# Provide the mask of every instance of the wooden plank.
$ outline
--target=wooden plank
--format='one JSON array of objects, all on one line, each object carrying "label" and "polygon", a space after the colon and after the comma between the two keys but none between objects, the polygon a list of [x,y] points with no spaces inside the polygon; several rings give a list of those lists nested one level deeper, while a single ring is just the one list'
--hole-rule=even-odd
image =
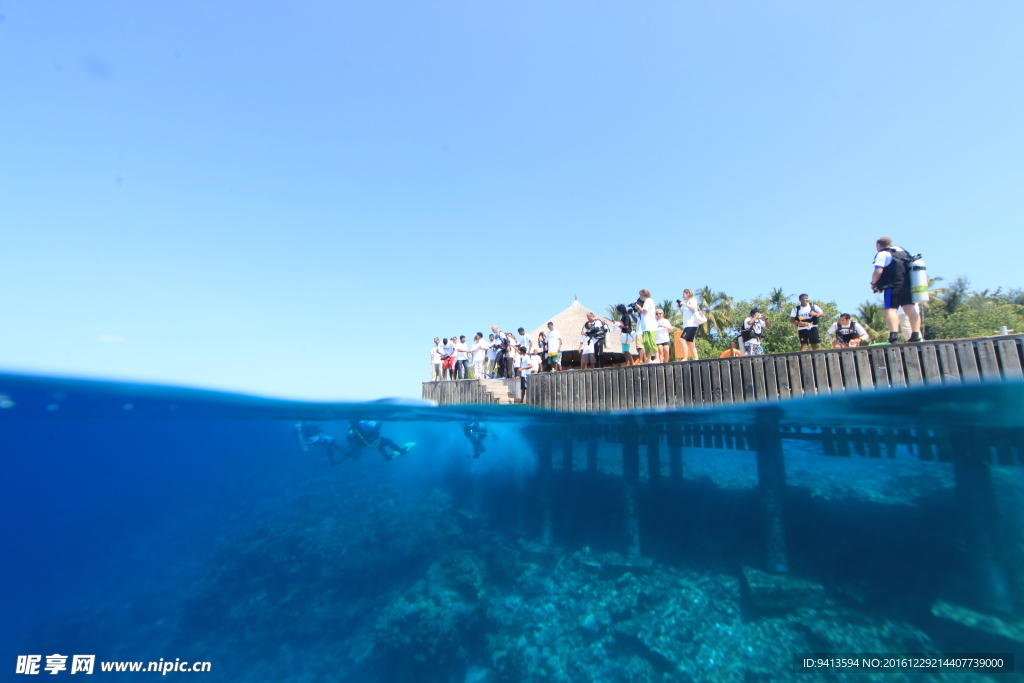
[{"label": "wooden plank", "polygon": [[874,382],[870,352],[866,349],[858,349],[854,352],[856,360],[858,381],[861,389],[874,389]]},{"label": "wooden plank", "polygon": [[622,398],[622,388],[621,384],[624,373],[623,368],[614,368],[610,370],[608,385],[610,394],[609,403],[610,410],[619,410],[623,409]]},{"label": "wooden plank", "polygon": [[680,381],[683,400],[683,404],[686,408],[690,408],[694,406],[693,381],[692,377],[693,373],[693,361],[686,361],[681,364],[681,376]]},{"label": "wooden plank", "polygon": [[800,373],[802,386],[805,395],[812,396],[816,394],[817,390],[815,380],[813,362],[813,353],[805,353],[799,354],[800,362]]},{"label": "wooden plank", "polygon": [[980,374],[976,357],[974,344],[969,341],[955,343],[957,358],[960,368],[961,377],[965,382],[980,381]]},{"label": "wooden plank", "polygon": [[811,353],[811,358],[813,363],[816,387],[819,395],[827,395],[831,393],[828,373],[827,360],[830,355],[828,352]]},{"label": "wooden plank", "polygon": [[1001,377],[998,360],[993,340],[989,339],[980,339],[975,342],[981,377],[983,381],[1000,381]]},{"label": "wooden plank", "polygon": [[840,365],[842,369],[843,385],[847,391],[852,391],[859,390],[861,386],[858,377],[857,364],[856,360],[857,356],[855,351],[851,349],[844,349],[837,353],[840,360]]},{"label": "wooden plank", "polygon": [[675,380],[676,376],[676,367],[679,363],[669,363],[664,366],[664,370],[663,377],[665,385],[664,392],[666,406],[672,408],[676,406]]},{"label": "wooden plank", "polygon": [[1016,340],[1006,339],[996,341],[996,350],[1001,367],[1002,367],[1003,377],[1007,379],[1021,379],[1024,375],[1022,375],[1022,366],[1019,353],[1019,348]]},{"label": "wooden plank", "polygon": [[634,378],[634,399],[637,409],[645,409],[650,407],[648,390],[649,386],[648,376],[649,366],[646,363],[638,368]]},{"label": "wooden plank", "polygon": [[654,383],[654,399],[653,404],[660,407],[667,406],[668,404],[666,392],[666,364],[659,364],[653,367]]},{"label": "wooden plank", "polygon": [[713,395],[713,390],[711,384],[710,361],[700,361],[700,376],[702,388],[702,405],[706,406],[710,406],[714,404]]},{"label": "wooden plank", "polygon": [[642,391],[641,396],[643,409],[648,409],[652,407],[652,397],[654,385],[653,378],[653,365],[645,364],[642,368],[641,376],[642,384]]},{"label": "wooden plank", "polygon": [[882,347],[885,351],[885,356],[891,387],[896,388],[906,388],[906,384],[901,346],[897,345]]},{"label": "wooden plank", "polygon": [[616,370],[610,368],[606,368],[602,372],[600,383],[601,391],[601,402],[602,410],[606,411],[611,410],[612,400],[611,380]]},{"label": "wooden plank", "polygon": [[623,374],[620,379],[621,385],[621,410],[631,410],[634,408],[633,399],[633,381],[634,367],[630,366],[622,369]]},{"label": "wooden plank", "polygon": [[951,343],[943,343],[937,345],[942,376],[943,384],[957,384],[961,383],[961,376],[956,351],[955,344]]},{"label": "wooden plank", "polygon": [[800,357],[797,355],[787,356],[787,367],[790,384],[791,395],[795,398],[804,396],[804,386],[803,388],[800,366]]},{"label": "wooden plank", "polygon": [[911,387],[924,386],[924,380],[923,367],[921,355],[922,350],[918,344],[907,344],[900,347],[903,358],[903,366],[905,374],[906,384]]},{"label": "wooden plank", "polygon": [[754,398],[758,401],[763,401],[767,399],[766,379],[764,369],[764,359],[760,356],[756,356],[751,359],[752,363],[753,382],[754,390]]},{"label": "wooden plank", "polygon": [[736,362],[735,359],[726,359],[718,362],[718,366],[720,369],[721,391],[721,399],[723,404],[733,404],[732,390],[731,369],[732,365]]},{"label": "wooden plank", "polygon": [[878,346],[868,349],[870,360],[872,375],[874,382],[874,388],[883,390],[891,388],[889,377],[887,361],[884,346]]},{"label": "wooden plank", "polygon": [[776,381],[778,388],[779,398],[783,400],[791,398],[792,394],[791,384],[789,379],[788,366],[788,361],[785,355],[775,355],[766,357],[764,363],[773,363],[775,370]]},{"label": "wooden plank", "polygon": [[937,349],[935,345],[931,344],[920,344],[920,359],[921,369],[924,385],[930,385],[941,384],[942,378]]},{"label": "wooden plank", "polygon": [[744,358],[741,362],[742,390],[744,401],[752,401],[756,400],[756,394],[754,385],[753,364],[753,358]]},{"label": "wooden plank", "polygon": [[712,403],[715,405],[721,405],[723,398],[721,368],[721,361],[709,361],[710,384],[712,391]]},{"label": "wooden plank", "polygon": [[744,385],[742,371],[743,361],[739,359],[734,359],[730,365],[730,370],[733,400],[737,403],[747,400],[743,395]]},{"label": "wooden plank", "polygon": [[779,399],[779,389],[775,361],[770,357],[759,356],[758,358],[761,362],[765,379],[766,397],[768,401],[775,401]]},{"label": "wooden plank", "polygon": [[834,351],[826,355],[826,361],[830,378],[830,389],[832,393],[844,393],[846,389],[841,363],[841,351]]}]

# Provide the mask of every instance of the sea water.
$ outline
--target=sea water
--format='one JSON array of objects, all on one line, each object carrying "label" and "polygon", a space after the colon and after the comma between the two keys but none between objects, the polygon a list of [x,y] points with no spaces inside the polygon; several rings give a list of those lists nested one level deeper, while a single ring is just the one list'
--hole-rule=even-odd
[{"label": "sea water", "polygon": [[[862,394],[684,412],[566,415],[504,406],[440,408],[417,402],[300,403],[150,386],[2,375],[0,382],[0,503],[2,680],[21,680],[23,675],[101,675],[139,681],[162,675],[208,681],[738,681],[808,680],[806,656],[841,660],[838,679],[893,681],[921,676],[884,667],[904,654],[940,662],[925,675],[948,680],[1006,680],[1006,674],[942,667],[938,656],[1019,655],[1024,634],[1024,385],[1012,383]],[[349,426],[360,419],[382,422],[382,436],[410,450],[388,461],[373,447],[332,466],[325,444],[298,438],[296,424],[312,425],[346,448]],[[766,418],[779,435],[785,478],[775,509],[760,473],[767,450],[747,433]],[[465,429],[472,421],[484,436],[478,458]],[[781,520],[781,547],[766,530],[773,513]],[[785,572],[768,561],[773,552],[785,558]]]}]

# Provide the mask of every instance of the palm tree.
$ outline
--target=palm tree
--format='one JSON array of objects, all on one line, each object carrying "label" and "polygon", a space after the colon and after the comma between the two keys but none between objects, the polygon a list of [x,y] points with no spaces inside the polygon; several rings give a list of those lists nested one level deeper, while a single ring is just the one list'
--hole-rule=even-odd
[{"label": "palm tree", "polygon": [[769,309],[777,311],[782,310],[789,305],[789,296],[785,294],[782,288],[774,288],[770,294],[769,299]]},{"label": "palm tree", "polygon": [[610,304],[605,309],[608,318],[614,321],[620,320],[621,316],[617,309],[617,304]]},{"label": "palm tree", "polygon": [[734,309],[734,301],[732,297],[723,292],[713,292],[710,287],[706,286],[697,293],[700,299],[701,303],[708,321],[699,327],[704,335],[710,338],[711,329],[714,328],[716,337],[720,338],[724,336],[724,332],[736,326],[731,317]]},{"label": "palm tree", "polygon": [[883,341],[888,338],[888,330],[885,318],[885,313],[880,304],[866,301],[859,305],[857,310],[858,320],[868,333],[872,342],[878,342]]}]

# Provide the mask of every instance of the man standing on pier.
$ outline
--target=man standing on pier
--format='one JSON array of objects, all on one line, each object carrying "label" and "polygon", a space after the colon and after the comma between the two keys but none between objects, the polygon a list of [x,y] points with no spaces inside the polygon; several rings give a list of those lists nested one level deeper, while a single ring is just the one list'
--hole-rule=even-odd
[{"label": "man standing on pier", "polygon": [[888,344],[898,343],[900,326],[898,311],[902,308],[910,324],[912,335],[905,340],[912,343],[921,341],[920,328],[920,316],[914,304],[907,270],[911,255],[905,250],[893,245],[890,237],[883,236],[876,241],[876,254],[871,282],[872,291],[883,295],[886,322],[889,332]]},{"label": "man standing on pier", "polygon": [[797,327],[801,346],[800,351],[806,351],[808,346],[817,351],[820,341],[820,336],[817,324],[819,318],[824,316],[822,309],[815,304],[809,302],[807,294],[799,294],[799,304],[792,309],[790,320],[793,325]]}]

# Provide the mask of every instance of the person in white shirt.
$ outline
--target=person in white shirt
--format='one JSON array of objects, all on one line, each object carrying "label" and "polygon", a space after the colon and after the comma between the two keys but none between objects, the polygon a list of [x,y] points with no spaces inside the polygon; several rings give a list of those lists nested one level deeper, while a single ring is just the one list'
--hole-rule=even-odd
[{"label": "person in white shirt", "polygon": [[638,348],[641,363],[656,362],[657,356],[657,347],[655,335],[657,320],[655,312],[656,306],[649,290],[641,289],[637,303],[638,308],[637,312],[639,320],[639,335]]},{"label": "person in white shirt", "polygon": [[442,359],[443,351],[441,346],[441,342],[439,338],[434,338],[434,345],[430,351],[430,357],[432,368],[431,381],[440,381],[443,377]]},{"label": "person in white shirt", "polygon": [[489,376],[493,376],[496,357],[496,349],[493,344],[494,340],[494,334],[489,334],[488,338],[486,360],[486,366],[485,373]]},{"label": "person in white shirt", "polygon": [[529,353],[524,353],[519,356],[517,362],[517,369],[520,375],[521,387],[521,400],[524,400],[528,384],[528,377],[532,370],[532,364]]},{"label": "person in white shirt", "polygon": [[442,348],[442,356],[444,379],[449,380],[454,379],[455,359],[455,338],[444,338]]},{"label": "person in white shirt", "polygon": [[742,328],[741,337],[743,341],[745,355],[750,356],[763,354],[763,349],[761,341],[764,329],[770,324],[767,317],[762,314],[758,308],[755,308],[750,310],[750,316],[744,320]]},{"label": "person in white shirt", "polygon": [[693,359],[698,361],[698,355],[695,343],[695,338],[698,330],[697,313],[700,308],[692,290],[687,288],[683,290],[682,299],[676,301],[680,307],[683,315],[683,329],[682,340],[684,360]]},{"label": "person in white shirt", "polygon": [[590,335],[593,341],[593,345],[596,368],[604,368],[604,363],[603,358],[608,330],[608,327],[602,319],[598,317],[592,312],[587,312],[587,319],[590,324]]},{"label": "person in white shirt", "polygon": [[852,316],[847,313],[842,313],[837,321],[828,329],[827,333],[833,341],[832,344],[833,348],[840,348],[855,347],[864,341],[868,341],[869,337],[867,332],[860,323],[852,320]]},{"label": "person in white shirt", "polygon": [[548,330],[547,334],[548,354],[548,360],[553,372],[561,371],[562,349],[562,339],[560,334],[555,328],[553,322],[549,321],[547,325]]},{"label": "person in white shirt", "polygon": [[674,328],[669,321],[665,319],[663,309],[658,308],[656,311],[656,324],[655,337],[657,348],[657,356],[658,362],[663,363],[669,362],[669,354],[670,335]]},{"label": "person in white shirt", "polygon": [[518,335],[517,342],[518,346],[526,347],[526,353],[530,353],[533,348],[533,344],[531,339],[526,333],[524,328],[520,327],[518,330]]},{"label": "person in white shirt", "polygon": [[479,379],[484,378],[484,366],[486,361],[489,344],[483,340],[483,336],[482,332],[478,332],[474,337],[474,342],[470,350],[472,355],[472,359],[474,371],[474,376]]},{"label": "person in white shirt", "polygon": [[581,355],[581,369],[591,368],[595,367],[594,340],[587,334],[592,325],[590,321],[586,321],[581,332],[581,337],[579,347],[579,351]]},{"label": "person in white shirt", "polygon": [[910,343],[921,342],[921,320],[918,309],[914,305],[911,285],[907,268],[913,257],[903,248],[894,246],[890,237],[884,236],[876,241],[876,255],[873,265],[871,284],[872,291],[883,295],[886,323],[890,333],[887,343],[894,344],[899,340],[900,325],[897,310],[902,309],[908,320],[911,328],[911,335],[904,339]]},{"label": "person in white shirt", "polygon": [[466,379],[468,376],[468,370],[469,350],[466,341],[465,335],[461,335],[455,346],[456,356],[456,379]]},{"label": "person in white shirt", "polygon": [[818,328],[818,319],[824,316],[822,309],[817,305],[810,302],[807,294],[799,294],[799,304],[791,310],[790,322],[798,329],[798,334],[801,346],[800,351],[806,351],[808,346],[813,350],[817,350],[820,342],[820,334]]}]

